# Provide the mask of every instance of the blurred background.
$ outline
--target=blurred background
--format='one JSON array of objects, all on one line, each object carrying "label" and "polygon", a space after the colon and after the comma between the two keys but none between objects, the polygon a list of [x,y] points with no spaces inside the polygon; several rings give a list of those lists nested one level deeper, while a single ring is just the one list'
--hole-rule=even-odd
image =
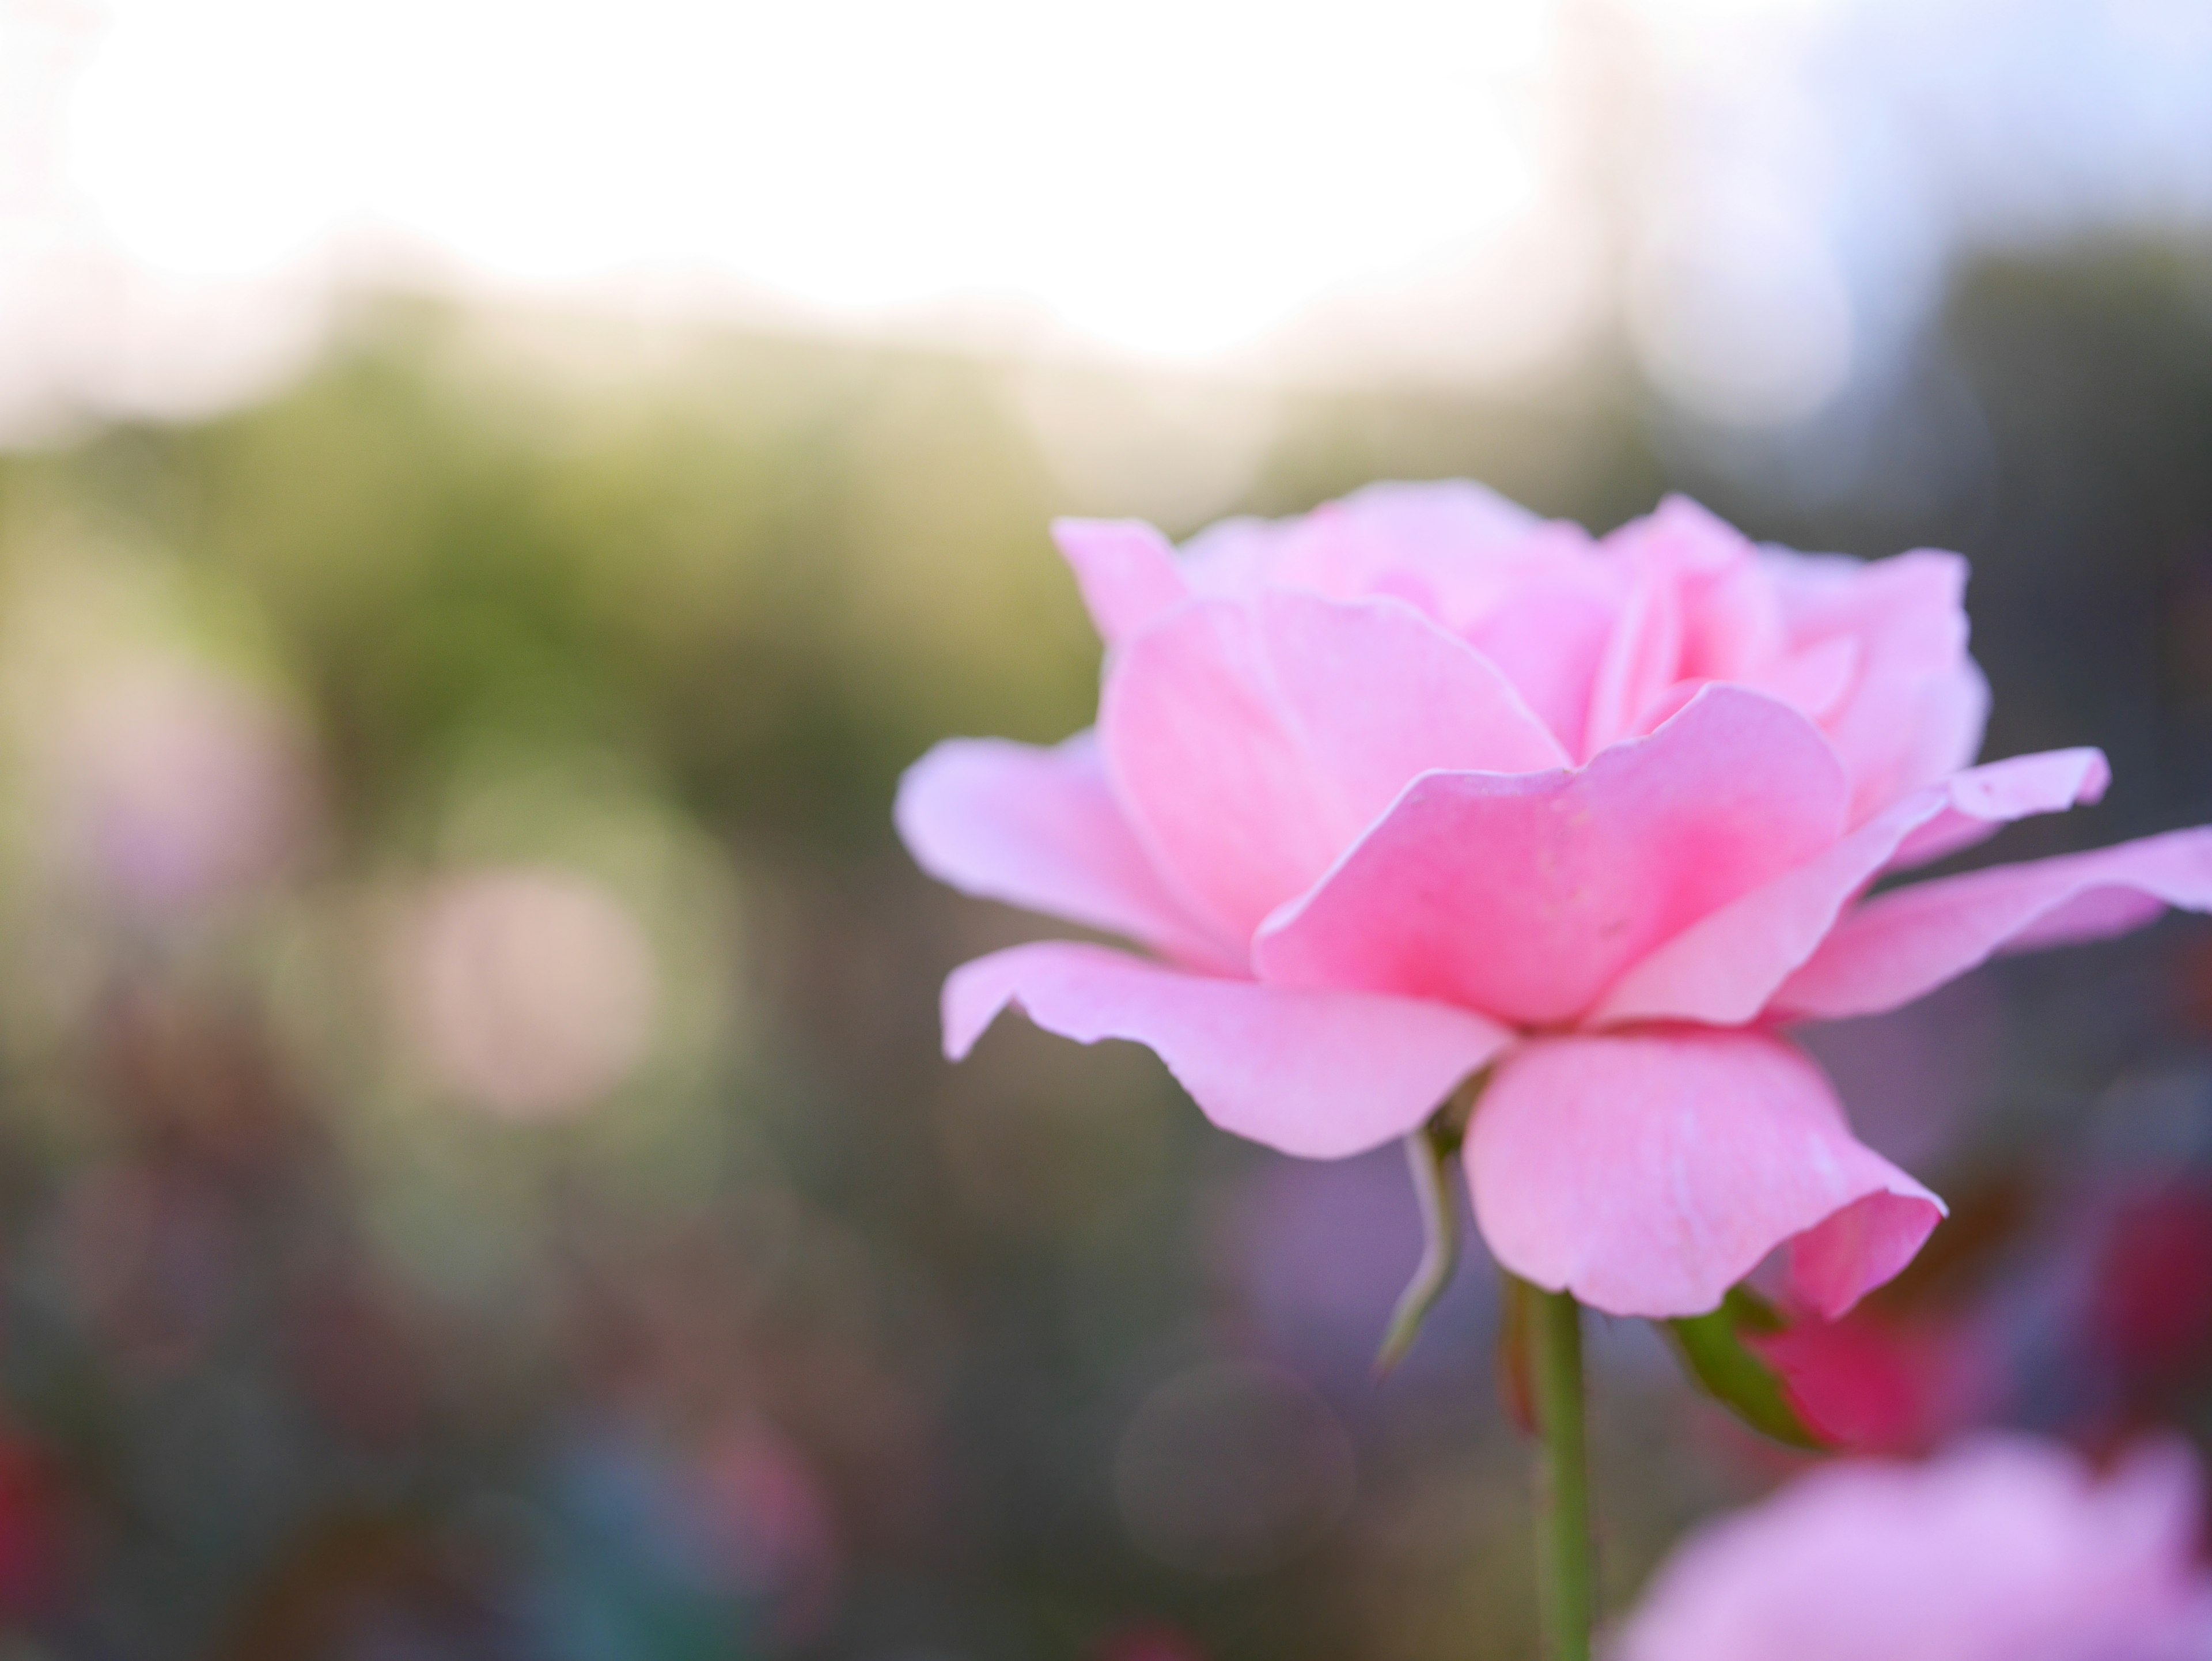
[{"label": "blurred background", "polygon": [[[1355,7],[817,3],[0,0],[0,1656],[74,1658],[851,1658],[853,1661],[1408,1661],[1529,1652],[1523,1453],[1492,1387],[1491,1272],[1474,1262],[1401,1374],[1377,1386],[1367,1365],[1418,1242],[1400,1156],[1304,1166],[1211,1133],[1146,1053],[1077,1049],[1007,1022],[957,1071],[937,1057],[936,986],[952,964],[1038,927],[921,879],[889,831],[898,770],[947,733],[1057,739],[1090,719],[1098,652],[1044,529],[1054,512],[1148,515],[1180,535],[1227,511],[1291,512],[1376,478],[1465,475],[1603,529],[1680,488],[1765,538],[1874,555],[1930,544],[1971,555],[1976,648],[1997,693],[1987,755],[2094,742],[2118,773],[2103,806],[2009,831],[1997,855],[2046,853],[2212,818],[2212,14],[2192,0],[1376,0]],[[2212,928],[2182,919],[2123,942],[1990,968],[1910,1013],[1815,1034],[1865,1136],[1947,1194],[1955,1214],[1905,1280],[1785,1356],[1813,1409],[1854,1447],[1911,1452],[1973,1423],[2025,1424],[2103,1450],[2157,1425],[2212,1438]],[[1616,1607],[1686,1520],[1762,1490],[1792,1466],[1686,1392],[1648,1329],[1620,1323],[1594,1340],[1603,1573]]]}]

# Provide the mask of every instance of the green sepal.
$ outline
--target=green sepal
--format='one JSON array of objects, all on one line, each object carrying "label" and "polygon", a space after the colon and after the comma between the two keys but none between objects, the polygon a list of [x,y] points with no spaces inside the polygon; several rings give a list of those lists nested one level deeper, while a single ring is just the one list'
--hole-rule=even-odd
[{"label": "green sepal", "polygon": [[1486,1068],[1464,1081],[1425,1124],[1405,1141],[1423,1229],[1424,1253],[1413,1277],[1399,1299],[1373,1366],[1378,1380],[1391,1372],[1411,1349],[1428,1315],[1449,1286],[1460,1261],[1462,1244],[1457,1199],[1452,1186],[1451,1164],[1461,1150],[1477,1097],[1488,1076]]},{"label": "green sepal", "polygon": [[1720,1307],[1707,1314],[1661,1323],[1690,1377],[1705,1393],[1751,1427],[1779,1442],[1807,1451],[1827,1451],[1832,1445],[1812,1429],[1796,1408],[1779,1374],[1746,1341],[1747,1337],[1779,1333],[1786,1324],[1779,1314],[1757,1294],[1741,1286],[1729,1291]]}]

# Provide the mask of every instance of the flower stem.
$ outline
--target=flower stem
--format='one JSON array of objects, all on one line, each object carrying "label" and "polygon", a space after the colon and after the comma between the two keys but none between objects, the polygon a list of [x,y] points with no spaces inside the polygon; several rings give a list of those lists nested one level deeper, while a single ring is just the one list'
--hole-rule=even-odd
[{"label": "flower stem", "polygon": [[1580,1308],[1571,1294],[1528,1287],[1534,1391],[1540,1440],[1535,1485],[1538,1518],[1538,1557],[1547,1655],[1551,1661],[1589,1661],[1595,1604],[1587,1475]]}]

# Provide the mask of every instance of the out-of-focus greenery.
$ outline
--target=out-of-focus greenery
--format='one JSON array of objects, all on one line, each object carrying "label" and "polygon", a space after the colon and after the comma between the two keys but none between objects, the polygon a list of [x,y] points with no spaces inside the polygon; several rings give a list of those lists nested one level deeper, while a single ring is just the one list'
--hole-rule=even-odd
[{"label": "out-of-focus greenery", "polygon": [[[1530,1644],[1520,1450],[1492,1399],[1485,1269],[1471,1269],[1400,1377],[1374,1386],[1364,1364],[1414,1250],[1411,1198],[1392,1158],[1310,1170],[1226,1143],[1135,1050],[1079,1051],[1009,1023],[957,1072],[936,1057],[934,989],[949,966],[1032,925],[926,884],[889,833],[898,770],[949,733],[1057,739],[1091,717],[1098,652],[1045,530],[1054,512],[1291,512],[1374,478],[1462,474],[1604,526],[1685,487],[1762,537],[1875,554],[1925,541],[1972,554],[1977,646],[1998,694],[1990,752],[2100,742],[2120,777],[2106,810],[2019,833],[2029,850],[2212,818],[2212,338],[2203,264],[2163,252],[2100,251],[1973,273],[1896,413],[1846,439],[1875,459],[1819,490],[1784,448],[1694,444],[1606,356],[1519,392],[1278,390],[799,340],[368,307],[309,377],[254,409],[189,428],[104,431],[0,464],[0,1608],[33,1654],[75,1655],[1263,1658],[1521,1655]],[[2141,940],[1990,976],[1940,1043],[1954,1113],[1908,1127],[1917,1170],[1976,1204],[1897,1319],[2033,1299],[2065,1219],[2125,1211],[2080,1171],[2133,1168],[2125,1104],[2150,1087],[2172,1167],[2212,1157],[2212,986],[2187,923]],[[1682,1521],[1784,1469],[1683,1395],[1659,1346],[1626,1324],[1595,1346],[1607,1580],[1623,1597]],[[2150,1396],[2081,1360],[2091,1341],[2055,1313],[2005,1341],[2043,1371],[1983,1410],[2089,1435],[2152,1416],[2203,1430],[2212,1399],[2197,1350]],[[1911,1028],[1837,1036],[1844,1086],[1929,1092]],[[1170,491],[1127,432],[1066,435],[1067,411],[1133,410],[1198,434]],[[1259,435],[1206,443],[1217,405]],[[1121,445],[1121,487],[1083,463]]]}]

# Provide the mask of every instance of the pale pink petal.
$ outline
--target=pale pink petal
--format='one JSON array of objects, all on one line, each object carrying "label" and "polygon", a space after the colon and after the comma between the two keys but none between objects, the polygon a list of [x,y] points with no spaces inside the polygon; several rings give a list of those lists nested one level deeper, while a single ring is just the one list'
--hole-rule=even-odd
[{"label": "pale pink petal", "polygon": [[1111,661],[1101,702],[1099,729],[1110,773],[1138,837],[1172,887],[1187,895],[1223,937],[1244,940],[1273,906],[1310,885],[1342,846],[1334,805],[1280,697],[1253,607],[1220,599],[1187,604],[1128,640]]},{"label": "pale pink petal", "polygon": [[1680,649],[1675,675],[1690,678],[1748,682],[1783,656],[1786,642],[1784,618],[1771,576],[1754,557],[1752,545],[1741,532],[1686,496],[1668,496],[1651,514],[1625,525],[1606,538],[1605,545],[1644,570],[1664,574],[1677,586],[1681,605]]},{"label": "pale pink petal", "polygon": [[1110,1038],[1134,1041],[1153,1049],[1210,1120],[1222,1129],[1295,1155],[1329,1159],[1353,1154],[1403,1135],[1419,1126],[1453,1089],[1510,1043],[1510,1034],[1468,1012],[1410,1001],[1354,995],[1286,992],[1243,981],[1202,977],[1162,968],[1102,947],[1065,942],[1043,942],[1010,949],[965,964],[948,979],[944,995],[945,1053],[957,1061],[1003,1008],[1017,1003],[1045,1030],[1087,1043]]},{"label": "pale pink petal", "polygon": [[1948,781],[1948,800],[1942,812],[1909,835],[1889,860],[1888,869],[1901,869],[1928,863],[1982,842],[2008,823],[2034,815],[2060,812],[2100,800],[2110,782],[2110,768],[2100,750],[2085,747],[2025,755],[1967,770]]},{"label": "pale pink petal", "polygon": [[1868,901],[1836,926],[1814,955],[1784,983],[1773,1000],[1772,1013],[1786,1017],[1838,1018],[1878,1013],[1907,1003],[2006,950],[2016,951],[2107,936],[2146,923],[2167,907],[2212,911],[2212,828],[2178,831],[2096,851],[1982,871],[1893,891]]},{"label": "pale pink petal", "polygon": [[1932,1198],[1916,1185],[1908,1193],[1885,1189],[1870,1193],[1837,1211],[1789,1243],[1787,1252],[1789,1283],[1796,1302],[1826,1321],[1834,1321],[1848,1311],[1866,1292],[1891,1280],[1912,1260],[1933,1228],[1940,1210],[1931,1211]]},{"label": "pale pink petal", "polygon": [[1854,1460],[1820,1465],[1771,1499],[1702,1528],[1676,1548],[1647,1586],[1642,1606],[1618,1634],[1614,1661],[2176,1661],[2212,1654],[2212,1603],[2194,1551],[2197,1508],[2191,1454],[2179,1441],[2134,1450],[2116,1473],[2102,1478],[2072,1449],[2014,1436],[1981,1435],[1922,1464]]},{"label": "pale pink petal", "polygon": [[1681,649],[1682,618],[1679,587],[1672,572],[1652,569],[1641,574],[1630,592],[1598,666],[1589,698],[1588,724],[1580,754],[1589,757],[1638,732],[1638,721],[1678,678]]},{"label": "pale pink petal", "polygon": [[1188,597],[1189,588],[1177,568],[1173,546],[1151,525],[1137,520],[1114,521],[1064,518],[1054,521],[1051,529],[1055,541],[1072,569],[1100,636],[1111,646]]},{"label": "pale pink petal", "polygon": [[1273,584],[1307,587],[1333,598],[1352,598],[1376,592],[1376,582],[1397,572],[1418,572],[1448,581],[1451,565],[1472,567],[1518,545],[1545,526],[1535,514],[1485,487],[1462,479],[1415,483],[1382,482],[1369,485],[1300,516],[1273,521],[1233,520],[1200,533],[1189,544],[1189,555],[1200,566],[1209,565],[1223,551],[1264,539],[1271,555],[1264,578]]},{"label": "pale pink petal", "polygon": [[1743,684],[1783,700],[1819,722],[1834,713],[1856,681],[1862,653],[1857,641],[1838,636],[1777,659],[1765,667],[1743,678]]},{"label": "pale pink petal", "polygon": [[1682,658],[1679,672],[1685,676],[1753,684],[1784,659],[1784,635],[1779,608],[1769,575],[1750,556],[1749,545],[1731,530],[1728,533],[1741,553],[1722,572],[1686,583]]},{"label": "pale pink petal", "polygon": [[1508,1055],[1483,1092],[1470,1128],[1465,1152],[1478,1224],[1493,1255],[1515,1275],[1613,1314],[1662,1318],[1705,1312],[1771,1252],[1880,1194],[1896,1202],[1814,1237],[1800,1284],[1832,1317],[1899,1269],[1942,1214],[1940,1201],[1854,1139],[1826,1079],[1796,1049],[1763,1032],[1684,1031],[1536,1039]]},{"label": "pale pink petal", "polygon": [[1183,566],[1194,587],[1204,593],[1250,599],[1264,585],[1299,588],[1340,600],[1385,594],[1407,600],[1456,632],[1489,611],[1510,591],[1513,573],[1531,559],[1568,568],[1588,559],[1590,539],[1578,526],[1545,521],[1495,492],[1464,480],[1375,484],[1300,516],[1274,520],[1240,518],[1222,521],[1195,536],[1185,547]]},{"label": "pale pink petal", "polygon": [[1562,765],[1565,752],[1495,666],[1406,603],[1389,598],[1337,603],[1309,593],[1275,589],[1246,606],[1211,600],[1186,605],[1127,642],[1107,682],[1101,725],[1123,797],[1164,868],[1239,939],[1281,901],[1309,886],[1419,773],[1441,768],[1514,772]]},{"label": "pale pink petal", "polygon": [[1438,770],[1519,773],[1562,768],[1569,760],[1562,747],[1499,671],[1480,654],[1402,601],[1387,599],[1339,604],[1292,591],[1277,591],[1261,599],[1261,612],[1276,685],[1336,806],[1332,831],[1342,847],[1378,818],[1416,776]]},{"label": "pale pink petal", "polygon": [[2006,818],[2059,810],[2100,794],[2106,769],[2095,751],[2068,751],[2020,757],[1968,770],[1902,801],[1808,861],[1694,922],[1629,968],[1590,1011],[1590,1025],[1652,1020],[1689,1020],[1730,1026],[1756,1019],[1789,977],[1812,957],[1851,899],[1920,838],[1940,851],[1976,841]]},{"label": "pale pink petal", "polygon": [[1599,661],[1607,648],[1620,604],[1620,596],[1571,569],[1528,578],[1464,630],[1464,637],[1505,674],[1529,707],[1571,752],[1578,754],[1589,724],[1589,701]]},{"label": "pale pink petal", "polygon": [[1967,624],[1962,601],[1968,567],[1957,555],[1923,550],[1873,563],[1768,551],[1762,562],[1774,580],[1793,644],[1799,648],[1841,636],[1854,639],[1862,649],[1856,685],[1822,723],[1853,774],[1855,824],[1968,764],[1978,749],[1989,705],[1987,684],[1966,653]]},{"label": "pale pink petal", "polygon": [[1094,736],[1085,732],[1054,748],[1038,748],[996,739],[942,742],[908,770],[901,783],[893,814],[900,836],[923,871],[964,892],[1036,910],[1139,940],[1197,966],[1241,968],[1243,949],[1213,938],[1176,903],[1154,871],[1113,798]]},{"label": "pale pink petal", "polygon": [[1254,943],[1254,967],[1275,985],[1359,989],[1457,1003],[1516,1023],[1548,1024],[1576,1018],[1626,967],[1698,918],[1813,857],[1837,835],[1847,788],[1839,766],[1818,732],[1791,709],[1738,687],[1711,686],[1652,737],[1613,746],[1581,770],[1516,776],[1443,772],[1423,776],[1315,889],[1269,920]]}]

